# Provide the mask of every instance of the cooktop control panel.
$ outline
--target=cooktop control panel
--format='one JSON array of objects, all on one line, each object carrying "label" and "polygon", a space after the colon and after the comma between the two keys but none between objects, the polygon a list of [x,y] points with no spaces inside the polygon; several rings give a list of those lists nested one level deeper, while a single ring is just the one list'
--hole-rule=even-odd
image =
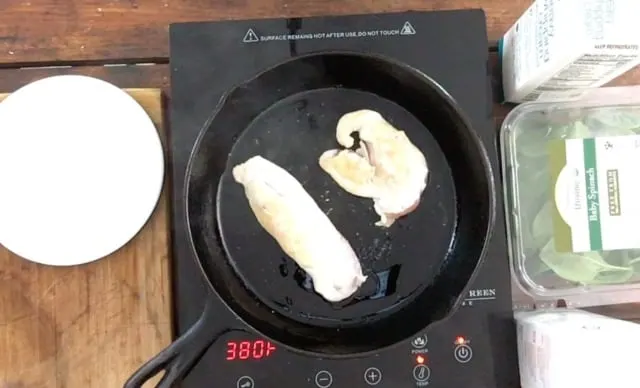
[{"label": "cooktop control panel", "polygon": [[[452,324],[441,325],[427,332],[421,333],[389,350],[355,359],[319,359],[300,355],[262,337],[244,332],[230,332],[212,346],[204,357],[210,369],[216,371],[214,379],[217,387],[257,388],[282,386],[283,382],[292,387],[329,388],[383,387],[394,388],[435,387],[457,387],[494,388],[492,374],[495,367],[490,354],[484,354],[490,347],[487,334],[488,326],[476,320],[467,320],[469,326]],[[463,306],[460,314],[473,315],[474,306]]]}]

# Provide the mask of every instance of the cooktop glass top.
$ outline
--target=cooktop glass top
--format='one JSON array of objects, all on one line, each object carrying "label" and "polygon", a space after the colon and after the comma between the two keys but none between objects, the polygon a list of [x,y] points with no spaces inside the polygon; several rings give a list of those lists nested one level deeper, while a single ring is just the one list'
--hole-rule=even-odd
[{"label": "cooktop glass top", "polygon": [[[271,67],[297,56],[327,51],[371,53],[400,61],[426,74],[442,86],[460,105],[485,143],[493,165],[498,193],[502,191],[499,184],[495,126],[493,121],[485,17],[481,10],[437,12],[412,12],[395,14],[189,23],[173,25],[170,32],[171,100],[171,143],[173,191],[174,298],[178,334],[182,333],[196,321],[207,298],[215,298],[207,287],[194,258],[186,227],[183,191],[186,165],[199,132],[216,108],[221,98],[235,86]],[[256,388],[283,386],[296,387],[379,387],[408,388],[424,386],[455,388],[480,388],[515,387],[518,383],[514,329],[512,325],[510,279],[501,204],[499,200],[497,220],[487,257],[471,287],[463,304],[451,319],[385,351],[355,360],[322,360],[295,355],[250,330],[229,333],[210,348],[182,384],[183,388],[210,387]],[[220,320],[234,320],[235,316],[220,303]]]}]

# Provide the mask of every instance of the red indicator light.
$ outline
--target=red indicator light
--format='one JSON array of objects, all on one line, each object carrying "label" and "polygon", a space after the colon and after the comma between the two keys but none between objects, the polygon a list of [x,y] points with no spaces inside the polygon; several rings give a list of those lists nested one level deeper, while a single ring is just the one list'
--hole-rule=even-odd
[{"label": "red indicator light", "polygon": [[425,364],[423,363],[427,360],[424,359],[426,358],[420,355],[419,354],[416,358],[416,362],[419,364]]},{"label": "red indicator light", "polygon": [[227,342],[226,356],[226,360],[258,360],[266,358],[272,355],[275,351],[276,347],[272,342],[263,340],[257,340],[253,341],[231,341]]},{"label": "red indicator light", "polygon": [[466,343],[466,341],[464,337],[458,336],[457,338],[456,336],[455,343],[457,345],[461,345]]}]

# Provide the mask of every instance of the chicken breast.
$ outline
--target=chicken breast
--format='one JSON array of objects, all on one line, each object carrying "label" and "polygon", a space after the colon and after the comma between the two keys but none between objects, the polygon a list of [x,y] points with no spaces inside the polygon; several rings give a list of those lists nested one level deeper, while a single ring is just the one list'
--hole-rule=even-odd
[{"label": "chicken breast", "polygon": [[421,151],[412,143],[404,132],[395,128],[377,112],[370,110],[360,110],[346,114],[339,120],[336,131],[337,142],[346,148],[353,147],[355,141],[351,134],[359,132],[360,142],[355,151],[348,149],[334,149],[324,152],[319,159],[320,166],[327,173],[344,189],[353,195],[373,199],[375,212],[381,217],[375,225],[389,227],[399,218],[415,210],[419,204],[422,193],[426,187],[427,177],[429,172],[425,158]]},{"label": "chicken breast", "polygon": [[359,259],[350,245],[299,182],[284,169],[260,156],[255,156],[233,168],[232,173],[235,180],[244,186],[244,190],[250,206],[259,223],[277,242],[286,254],[298,264],[312,279],[315,291],[329,302],[339,302],[353,295],[367,278],[363,274]]}]

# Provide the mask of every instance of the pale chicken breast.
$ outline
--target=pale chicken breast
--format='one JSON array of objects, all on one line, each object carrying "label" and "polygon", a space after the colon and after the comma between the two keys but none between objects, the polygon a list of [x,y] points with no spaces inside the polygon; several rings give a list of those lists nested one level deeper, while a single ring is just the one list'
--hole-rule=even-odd
[{"label": "pale chicken breast", "polygon": [[245,162],[234,167],[232,173],[235,180],[244,186],[244,191],[253,212],[261,226],[274,238],[286,254],[296,262],[312,279],[315,291],[328,301],[339,302],[353,295],[367,278],[363,274],[359,259],[350,245],[299,182],[284,169],[260,156],[254,156]]},{"label": "pale chicken breast", "polygon": [[320,166],[327,173],[344,189],[354,195],[373,199],[375,212],[381,217],[375,225],[389,227],[400,217],[413,211],[419,204],[422,193],[426,187],[428,169],[425,157],[419,149],[412,143],[404,132],[395,128],[378,113],[371,110],[360,110],[346,114],[339,120],[336,131],[337,142],[346,148],[354,147],[353,132],[359,132],[360,142],[355,151],[347,149],[335,149],[324,152],[319,159]]}]

